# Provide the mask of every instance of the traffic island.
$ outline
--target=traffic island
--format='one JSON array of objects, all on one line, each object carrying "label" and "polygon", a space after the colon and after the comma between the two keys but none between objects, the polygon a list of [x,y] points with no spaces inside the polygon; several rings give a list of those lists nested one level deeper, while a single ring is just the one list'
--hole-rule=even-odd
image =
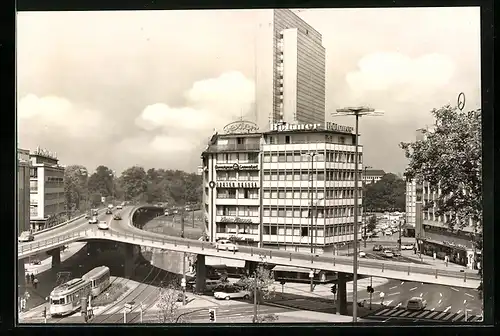
[{"label": "traffic island", "polygon": [[128,291],[129,291],[129,287],[127,285],[120,283],[112,283],[105,291],[100,294],[94,299],[92,301],[92,306],[96,307],[105,306],[110,304],[118,300],[118,298]]}]

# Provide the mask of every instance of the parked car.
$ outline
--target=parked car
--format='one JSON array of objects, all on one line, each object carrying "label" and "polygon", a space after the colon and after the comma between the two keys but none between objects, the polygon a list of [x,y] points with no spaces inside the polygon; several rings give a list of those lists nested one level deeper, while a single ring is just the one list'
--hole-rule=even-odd
[{"label": "parked car", "polygon": [[364,251],[360,251],[359,253],[359,257],[361,258],[365,258],[366,257],[366,253]]},{"label": "parked car", "polygon": [[390,250],[384,250],[383,252],[383,256],[387,258],[392,258],[394,257],[394,253]]},{"label": "parked car", "polygon": [[414,247],[414,245],[412,244],[402,244],[401,247],[402,250],[412,250]]},{"label": "parked car", "polygon": [[215,243],[217,249],[221,250],[232,251],[238,251],[239,249],[237,245],[229,240],[225,239],[221,239]]},{"label": "parked car", "polygon": [[398,257],[402,255],[401,254],[399,250],[397,249],[392,249],[392,252],[394,257]]},{"label": "parked car", "polygon": [[250,298],[250,294],[249,292],[236,287],[228,287],[222,291],[216,291],[213,296],[217,299],[222,299],[227,300],[239,298],[248,299]]},{"label": "parked car", "polygon": [[425,300],[420,297],[412,297],[411,299],[407,301],[407,305],[406,309],[411,311],[415,311],[422,310],[426,308],[427,304],[426,300]]},{"label": "parked car", "polygon": [[30,231],[23,231],[20,235],[18,239],[19,242],[27,242],[34,241],[34,236],[32,232]]},{"label": "parked car", "polygon": [[382,245],[374,245],[373,247],[373,251],[382,251],[383,247]]}]

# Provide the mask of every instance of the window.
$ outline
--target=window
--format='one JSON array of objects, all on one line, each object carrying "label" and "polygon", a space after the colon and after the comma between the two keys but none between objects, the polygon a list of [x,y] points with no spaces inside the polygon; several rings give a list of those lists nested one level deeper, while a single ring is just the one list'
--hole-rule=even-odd
[{"label": "window", "polygon": [[270,162],[271,162],[271,155],[269,153],[265,153],[263,157],[263,161],[267,163]]},{"label": "window", "polygon": [[285,181],[285,172],[279,172],[279,181]]},{"label": "window", "polygon": [[270,136],[269,139],[269,144],[274,144],[275,142],[275,138],[272,136]]},{"label": "window", "polygon": [[286,162],[286,155],[283,153],[279,153],[278,160],[278,162]]},{"label": "window", "polygon": [[263,211],[263,216],[268,217],[270,216],[270,208],[265,208]]},{"label": "window", "polygon": [[228,173],[228,180],[229,180],[233,181],[237,179],[236,172],[234,171],[232,171]]},{"label": "window", "polygon": [[271,175],[270,177],[271,173],[267,171],[266,170],[263,174],[263,178],[265,181],[269,181],[271,177]]},{"label": "window", "polygon": [[268,199],[271,197],[271,192],[269,190],[265,190],[267,191],[264,191],[263,198]]},{"label": "window", "polygon": [[285,199],[286,196],[285,191],[281,190],[278,192],[278,198],[281,199]]},{"label": "window", "polygon": [[285,144],[290,144],[290,137],[291,136],[287,135],[285,137]]},{"label": "window", "polygon": [[277,233],[277,227],[275,226],[271,226],[271,235],[276,235]]},{"label": "window", "polygon": [[228,179],[228,175],[227,172],[223,172],[219,171],[218,173],[217,171],[217,180],[224,181],[226,181]]},{"label": "window", "polygon": [[257,163],[258,161],[258,153],[248,153],[248,162],[253,163]]},{"label": "window", "polygon": [[290,171],[286,173],[286,180],[288,181],[292,181],[293,179],[293,172],[290,172]]},{"label": "window", "polygon": [[287,153],[286,156],[286,162],[292,162],[294,161],[294,157],[293,153]]},{"label": "window", "polygon": [[341,144],[345,144],[345,137],[339,137],[339,143]]},{"label": "window", "polygon": [[278,192],[276,190],[272,190],[274,191],[271,191],[271,198],[275,199],[278,198]]},{"label": "window", "polygon": [[276,172],[272,172],[271,175],[271,181],[277,181],[278,179],[278,174]]},{"label": "window", "polygon": [[228,192],[228,198],[236,198],[236,190],[234,189],[229,189]]},{"label": "window", "polygon": [[301,236],[304,237],[304,236],[308,236],[308,228],[306,227],[302,227],[301,230]]},{"label": "window", "polygon": [[269,234],[270,230],[269,226],[264,226],[263,229],[263,234]]}]

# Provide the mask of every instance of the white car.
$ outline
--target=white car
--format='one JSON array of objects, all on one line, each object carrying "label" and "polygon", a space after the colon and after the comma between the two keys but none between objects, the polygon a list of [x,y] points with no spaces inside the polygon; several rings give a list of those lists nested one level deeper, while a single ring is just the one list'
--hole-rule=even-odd
[{"label": "white car", "polygon": [[387,230],[383,233],[388,236],[389,236],[393,234],[394,233],[390,230]]},{"label": "white car", "polygon": [[98,222],[98,220],[96,216],[94,216],[89,219],[89,224],[97,224]]},{"label": "white car", "polygon": [[425,309],[427,306],[427,301],[423,299],[420,297],[414,297],[407,301],[407,310],[412,311],[417,311]]},{"label": "white car", "polygon": [[414,248],[413,244],[403,244],[402,246],[401,244],[401,249],[404,250],[412,250]]},{"label": "white car", "polygon": [[359,257],[361,258],[365,258],[366,257],[366,253],[364,251],[360,251],[359,253]]},{"label": "white car", "polygon": [[18,238],[18,241],[21,242],[29,242],[34,240],[34,235],[29,231],[23,231]]},{"label": "white car", "polygon": [[117,205],[116,208],[119,209],[123,209],[123,206],[121,205]]},{"label": "white car", "polygon": [[237,245],[237,244],[231,242],[230,240],[223,239],[218,241],[217,241],[215,245],[218,250],[234,251],[238,251],[239,249]]},{"label": "white car", "polygon": [[220,291],[214,292],[214,297],[217,299],[222,299],[227,300],[239,298],[248,299],[250,298],[250,294],[248,291],[242,290],[235,288],[228,288],[223,291]]},{"label": "white car", "polygon": [[108,222],[102,221],[97,224],[98,229],[103,230],[108,230],[109,228],[108,224],[106,223]]},{"label": "white car", "polygon": [[383,256],[387,258],[392,258],[394,257],[394,253],[390,250],[384,250],[383,252]]}]

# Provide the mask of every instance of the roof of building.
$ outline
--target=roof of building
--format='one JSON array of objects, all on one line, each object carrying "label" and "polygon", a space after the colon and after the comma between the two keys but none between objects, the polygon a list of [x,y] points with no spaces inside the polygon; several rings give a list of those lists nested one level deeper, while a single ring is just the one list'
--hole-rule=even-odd
[{"label": "roof of building", "polygon": [[371,170],[367,169],[365,175],[374,176],[382,176],[386,174],[384,170],[377,169],[373,169]]}]

